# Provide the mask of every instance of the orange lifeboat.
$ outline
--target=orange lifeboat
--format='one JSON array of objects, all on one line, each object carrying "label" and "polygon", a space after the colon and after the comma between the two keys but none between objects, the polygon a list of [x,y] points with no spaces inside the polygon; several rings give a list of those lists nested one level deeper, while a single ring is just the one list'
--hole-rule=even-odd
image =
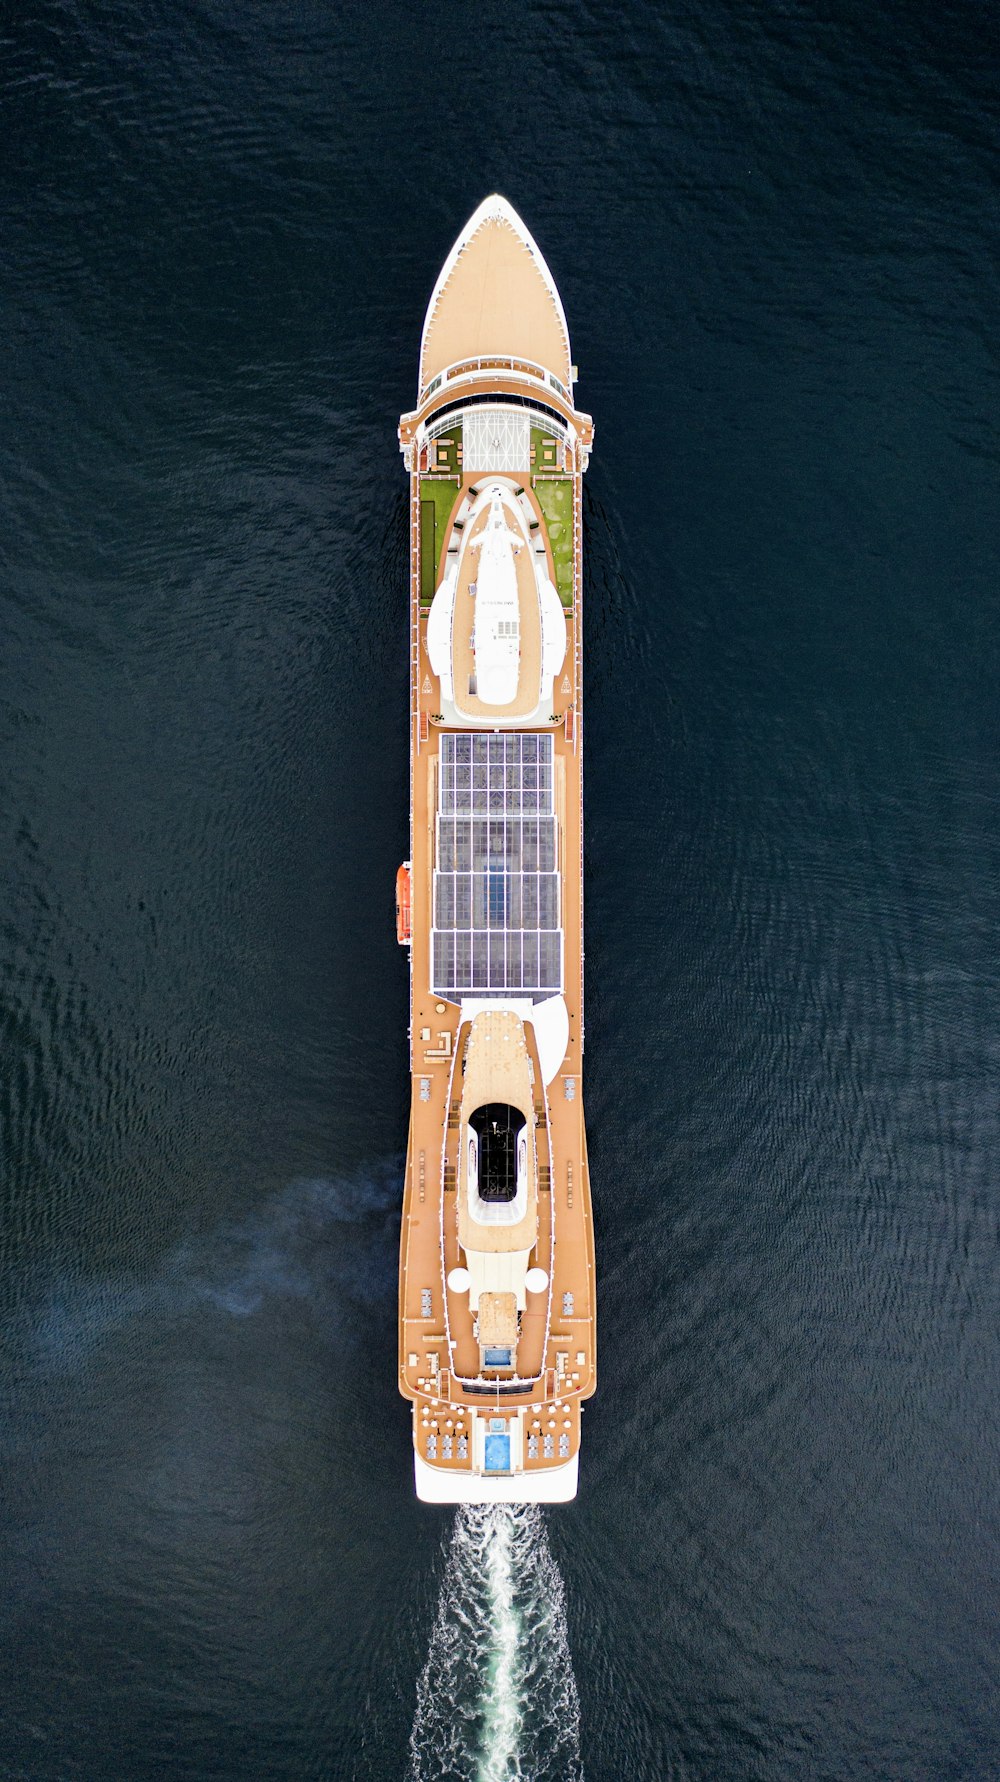
[{"label": "orange lifeboat", "polygon": [[397,871],[395,896],[396,910],[396,926],[397,940],[400,945],[408,945],[411,940],[411,887],[410,862],[404,862]]}]

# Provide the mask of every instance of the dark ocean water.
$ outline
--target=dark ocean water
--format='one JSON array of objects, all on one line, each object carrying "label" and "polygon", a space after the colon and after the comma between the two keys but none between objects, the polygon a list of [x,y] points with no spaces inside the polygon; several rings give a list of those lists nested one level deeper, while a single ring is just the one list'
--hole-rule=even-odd
[{"label": "dark ocean water", "polygon": [[[405,487],[393,429],[413,399],[420,320],[435,274],[462,220],[495,187],[519,207],[558,277],[597,439],[587,498],[588,1107],[602,1287],[602,1392],[587,1413],[581,1498],[531,1532],[539,1642],[562,1575],[566,1621],[552,1634],[588,1782],[1000,1777],[1000,954],[1000,486],[997,473],[998,46],[990,7],[960,3],[448,6],[25,1],[4,11],[0,436],[2,623],[0,1230],[0,1773],[6,1782],[402,1782],[416,1706],[435,1735],[424,1670],[455,1580],[451,1516],[412,1501],[407,1411],[394,1392],[394,1260],[407,1095],[405,970],[392,931],[392,878],[406,841]],[[573,1771],[570,1736],[521,1762],[532,1782]],[[438,1774],[476,1773],[472,1746]]]}]

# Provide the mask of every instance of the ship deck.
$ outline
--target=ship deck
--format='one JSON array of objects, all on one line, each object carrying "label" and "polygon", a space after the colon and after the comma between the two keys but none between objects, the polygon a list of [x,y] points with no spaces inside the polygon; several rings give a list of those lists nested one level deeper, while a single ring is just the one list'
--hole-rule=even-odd
[{"label": "ship deck", "polygon": [[[496,229],[471,228],[446,265],[428,313],[422,356],[420,409],[400,420],[400,438],[410,472],[411,857],[410,862],[411,1104],[400,1257],[399,1386],[412,1405],[416,1461],[461,1498],[472,1472],[492,1469],[482,1447],[486,1424],[512,1462],[500,1495],[530,1497],[557,1468],[575,1478],[582,1404],[596,1385],[596,1317],[592,1212],[582,1095],[583,1013],[581,503],[592,425],[569,401],[569,349],[562,309],[543,262],[504,239],[511,231],[503,215]],[[479,918],[488,928],[464,956],[468,981],[434,979],[434,878],[442,802],[442,740],[449,733],[495,736],[498,730],[552,739],[546,822],[557,838],[558,929],[562,951],[558,995],[497,990],[492,973],[495,941],[507,943],[502,906]],[[464,1076],[473,1021],[499,998],[523,1038],[530,1081],[531,1207],[516,1235],[523,1255],[531,1254],[513,1369],[486,1373],[469,1294],[459,1146],[470,1103]],[[520,505],[527,543],[517,559],[520,654],[517,700],[500,713],[471,696],[474,558],[461,548],[476,492],[488,476],[502,477]],[[513,419],[502,433],[511,462],[478,463],[484,428],[467,420],[477,402],[524,402],[523,382],[539,377],[537,364],[484,364],[494,328],[509,350],[549,366],[530,430]],[[463,566],[454,597],[451,664],[455,701],[446,701],[428,649],[429,602],[457,553]],[[538,552],[559,598],[566,653],[543,705],[538,704],[542,641],[533,557]],[[492,291],[486,331],[463,331],[474,291]],[[480,1322],[497,1313],[503,1294],[480,1300]],[[511,335],[511,316],[519,307],[521,335]],[[456,393],[470,406],[456,413]]]},{"label": "ship deck", "polygon": [[[475,586],[477,571],[474,555],[467,549],[464,554],[458,578],[453,617],[454,703],[459,716],[488,721],[491,709],[471,689],[475,684],[475,665],[473,649],[473,631],[475,620]],[[508,716],[528,716],[536,712],[541,666],[541,626],[531,561],[526,548],[517,559],[517,573],[520,643],[520,657],[517,696],[504,710]],[[484,509],[475,520],[470,536],[470,544],[484,531],[489,517]],[[455,510],[458,515],[470,505],[463,491]]]},{"label": "ship deck", "polygon": [[[550,1276],[551,1294],[528,1297],[519,1352],[525,1385],[498,1380],[493,1390],[460,1384],[478,1375],[478,1349],[467,1307],[446,1289],[446,1275],[460,1263],[456,1207],[458,1123],[462,1053],[469,1032],[458,1005],[433,994],[431,987],[432,883],[441,725],[437,721],[440,688],[426,652],[427,609],[420,604],[418,564],[411,589],[415,696],[412,716],[411,1025],[412,1104],[404,1201],[405,1238],[400,1277],[400,1388],[418,1407],[415,1440],[426,1458],[433,1437],[433,1464],[464,1470],[457,1439],[469,1430],[469,1412],[491,1401],[498,1407],[526,1406],[526,1432],[538,1434],[538,1457],[525,1456],[525,1471],[544,1467],[546,1434],[556,1455],[579,1444],[580,1405],[596,1384],[593,1232],[583,1106],[581,724],[580,717],[578,605],[566,610],[567,650],[565,669],[557,682],[550,730],[554,740],[554,802],[560,841],[565,998],[569,1017],[569,1041],[558,1073],[545,1091],[537,1051],[533,1048],[539,1193],[538,1263]],[[460,511],[467,490],[477,478],[457,480],[454,507]],[[543,512],[529,475],[525,487],[544,527]],[[443,1437],[452,1431],[451,1460],[442,1457]],[[552,577],[555,565],[546,531],[545,541]],[[413,504],[420,504],[419,477],[414,479]]]}]

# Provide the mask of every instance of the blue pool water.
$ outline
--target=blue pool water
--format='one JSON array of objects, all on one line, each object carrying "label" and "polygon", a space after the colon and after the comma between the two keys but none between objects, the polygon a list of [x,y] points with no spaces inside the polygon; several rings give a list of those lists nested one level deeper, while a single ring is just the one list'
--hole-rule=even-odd
[{"label": "blue pool water", "polygon": [[510,1469],[510,1436],[488,1433],[485,1437],[485,1471],[489,1473],[508,1473]]}]

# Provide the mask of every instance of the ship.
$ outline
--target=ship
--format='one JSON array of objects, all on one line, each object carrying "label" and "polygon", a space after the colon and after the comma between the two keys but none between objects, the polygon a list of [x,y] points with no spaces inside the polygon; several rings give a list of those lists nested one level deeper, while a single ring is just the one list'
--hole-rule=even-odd
[{"label": "ship", "polygon": [[409,481],[410,853],[396,877],[396,938],[409,952],[411,1102],[401,1224],[398,1381],[410,1404],[416,1493],[433,1503],[565,1503],[577,1495],[583,1405],[596,1388],[596,1307],[593,1221],[583,1105],[583,873],[582,486],[594,436],[593,419],[575,406],[576,373],[562,300],[542,252],[511,204],[493,194],[470,217],[443,264],[427,308],[420,346],[417,407],[399,418],[399,443]]}]

